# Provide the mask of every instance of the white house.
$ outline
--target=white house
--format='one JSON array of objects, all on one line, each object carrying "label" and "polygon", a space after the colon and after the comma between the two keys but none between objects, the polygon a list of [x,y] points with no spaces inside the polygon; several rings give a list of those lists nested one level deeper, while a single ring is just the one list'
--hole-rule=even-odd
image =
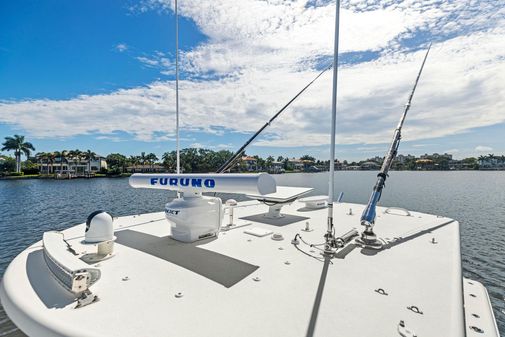
[{"label": "white house", "polygon": [[53,161],[46,158],[37,159],[37,165],[41,173],[52,174],[69,174],[73,176],[84,176],[97,173],[103,169],[107,170],[107,163],[105,157],[99,156],[98,155],[94,158],[88,160],[81,158],[75,158],[67,157],[63,158],[59,157],[55,157]]}]

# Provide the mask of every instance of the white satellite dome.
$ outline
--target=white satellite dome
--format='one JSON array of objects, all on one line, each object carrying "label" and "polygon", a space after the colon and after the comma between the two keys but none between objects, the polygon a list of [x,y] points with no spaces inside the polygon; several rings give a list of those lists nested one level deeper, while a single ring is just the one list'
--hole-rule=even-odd
[{"label": "white satellite dome", "polygon": [[112,240],[114,239],[113,222],[113,217],[105,211],[101,210],[97,210],[89,215],[86,222],[85,239],[85,243],[97,243]]}]

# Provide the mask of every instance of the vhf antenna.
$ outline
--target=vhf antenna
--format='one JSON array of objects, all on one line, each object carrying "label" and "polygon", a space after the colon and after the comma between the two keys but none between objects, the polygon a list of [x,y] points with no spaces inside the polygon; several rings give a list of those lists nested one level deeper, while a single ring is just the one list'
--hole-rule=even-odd
[{"label": "vhf antenna", "polygon": [[364,246],[371,248],[380,249],[382,248],[382,244],[377,238],[373,231],[373,227],[375,223],[376,213],[376,206],[380,199],[383,190],[385,186],[385,182],[394,159],[396,157],[401,138],[401,130],[407,114],[410,108],[413,97],[422,72],[431,47],[431,42],[427,50],[413,87],[400,120],[394,132],[393,139],[389,149],[384,158],[382,166],[377,176],[377,181],[367,205],[362,214],[360,222],[365,228],[360,237],[357,241]]},{"label": "vhf antenna", "polygon": [[340,8],[340,0],[336,0],[336,5],[335,27],[334,42],[333,73],[332,100],[331,129],[330,162],[329,165],[329,183],[328,206],[327,231],[325,235],[325,244],[324,253],[327,255],[333,255],[336,245],[335,240],[333,218],[333,210],[335,182],[334,172],[335,160],[336,127],[337,99],[338,69],[339,34]]},{"label": "vhf antenna", "polygon": [[180,175],[180,148],[179,127],[179,61],[178,63],[179,55],[179,51],[178,40],[179,36],[178,17],[178,11],[177,0],[173,0],[175,1],[175,23],[176,45],[176,55],[175,59],[176,67],[176,173]]}]

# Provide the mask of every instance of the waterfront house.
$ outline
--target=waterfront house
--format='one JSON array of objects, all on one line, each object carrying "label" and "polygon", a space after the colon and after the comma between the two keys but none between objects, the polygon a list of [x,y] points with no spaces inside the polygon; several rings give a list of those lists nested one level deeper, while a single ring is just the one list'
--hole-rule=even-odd
[{"label": "waterfront house", "polygon": [[482,156],[478,158],[479,168],[481,170],[505,170],[505,156],[496,156],[491,154],[487,156]]},{"label": "waterfront house", "polygon": [[272,173],[276,174],[280,173],[284,173],[284,163],[282,162],[275,161],[274,163],[273,161],[269,168],[269,172]]},{"label": "waterfront house", "polygon": [[360,169],[363,170],[377,170],[381,167],[380,166],[377,162],[373,161],[367,161],[360,164]]},{"label": "waterfront house", "polygon": [[245,170],[250,172],[255,171],[258,169],[257,163],[257,159],[255,157],[247,156],[243,156],[241,159],[241,163]]},{"label": "waterfront house", "polygon": [[419,159],[415,161],[416,165],[416,169],[419,170],[432,170],[434,167],[434,161],[431,159]]},{"label": "waterfront house", "polygon": [[420,159],[428,159],[433,160],[444,159],[451,160],[453,159],[451,154],[446,153],[442,154],[435,153],[431,154],[425,154],[420,156]]},{"label": "waterfront house", "polygon": [[39,171],[44,174],[51,174],[75,176],[88,176],[99,172],[103,170],[107,170],[107,163],[105,157],[97,155],[90,159],[86,159],[82,157],[63,157],[59,156],[49,157],[51,156],[36,157],[35,160]]},{"label": "waterfront house", "polygon": [[288,159],[288,166],[294,170],[297,171],[320,171],[314,166],[315,162],[312,160],[305,159],[291,158],[292,159]]},{"label": "waterfront house", "polygon": [[397,155],[395,159],[398,163],[403,164],[408,161],[415,160],[415,156],[408,154],[410,155],[406,155],[400,154],[398,155]]}]

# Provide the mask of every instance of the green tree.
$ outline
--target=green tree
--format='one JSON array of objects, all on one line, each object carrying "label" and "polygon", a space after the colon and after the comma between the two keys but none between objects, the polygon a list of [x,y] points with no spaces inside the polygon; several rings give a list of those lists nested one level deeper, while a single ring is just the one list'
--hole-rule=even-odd
[{"label": "green tree", "polygon": [[479,164],[477,158],[473,157],[468,157],[470,158],[466,158],[462,159],[462,162],[468,166],[468,168],[476,170],[479,169]]},{"label": "green tree", "polygon": [[18,174],[21,170],[21,156],[23,153],[27,157],[29,157],[31,151],[35,151],[34,146],[29,142],[25,142],[25,136],[15,135],[12,137],[5,137],[5,141],[3,144],[2,151],[14,151],[16,162],[16,171]]},{"label": "green tree", "polygon": [[[81,162],[83,156],[83,152],[78,149],[73,150],[69,151],[68,156],[72,161],[75,165],[76,162],[78,167],[79,166]],[[76,174],[78,169],[79,168],[76,168]]]},{"label": "green tree", "polygon": [[[217,152],[212,150],[206,149],[185,148],[180,151],[181,165],[182,172],[193,173],[214,172],[228,160],[233,154],[231,151],[223,150]],[[176,151],[172,151],[170,152],[165,152],[162,156],[163,165],[168,171],[176,171]]]},{"label": "green tree", "polygon": [[82,158],[87,161],[88,168],[87,173],[88,177],[90,176],[91,170],[91,161],[96,159],[96,153],[88,149],[88,150],[83,153]]},{"label": "green tree", "polygon": [[147,162],[151,165],[151,169],[152,169],[155,162],[159,160],[159,158],[153,153],[149,153],[146,157]]},{"label": "green tree", "polygon": [[266,168],[268,170],[270,170],[274,161],[274,157],[270,156],[268,156],[265,162]]},{"label": "green tree", "polygon": [[145,153],[146,152],[141,152],[141,156],[140,154],[139,159],[140,164],[145,165],[147,161],[147,157]]},{"label": "green tree", "polygon": [[44,162],[46,165],[46,174],[49,174],[49,167],[48,162],[49,164],[48,156],[49,158],[49,153],[47,152],[40,152],[36,154],[37,161],[39,162],[41,167],[41,171],[43,171],[42,169],[44,165]]},{"label": "green tree", "polygon": [[29,159],[25,161],[22,166],[22,170],[23,174],[27,175],[32,174],[39,174],[39,169],[36,163],[35,163],[31,160]]},{"label": "green tree", "polygon": [[54,167],[53,167],[55,162],[56,154],[54,152],[51,152],[47,153],[47,159],[50,164],[51,164],[50,168],[50,172],[49,169],[49,165],[48,168],[48,173],[53,173],[54,171]]},{"label": "green tree", "polygon": [[289,157],[285,157],[283,161],[283,167],[286,171],[289,170],[293,170],[293,168],[291,164],[289,162]]},{"label": "green tree", "polygon": [[162,156],[163,165],[167,170],[171,171],[175,171],[176,165],[176,151],[172,151],[170,152],[165,152]]},{"label": "green tree", "polygon": [[111,153],[113,154],[109,154],[106,158],[107,165],[112,169],[110,170],[118,173],[120,172],[125,173],[127,164],[128,164],[128,159],[124,155],[117,153]]},{"label": "green tree", "polygon": [[16,168],[16,160],[13,158],[5,156],[2,156],[3,161],[0,161],[0,171],[2,174],[6,174],[9,172],[14,172]]},{"label": "green tree", "polygon": [[[67,158],[68,152],[67,150],[62,150],[64,151],[59,152],[60,164],[60,175],[63,171],[63,165]],[[68,167],[68,162],[67,164],[67,169]]]},{"label": "green tree", "polygon": [[304,156],[300,157],[300,160],[307,160],[315,162],[315,158],[309,155],[302,155]]}]

